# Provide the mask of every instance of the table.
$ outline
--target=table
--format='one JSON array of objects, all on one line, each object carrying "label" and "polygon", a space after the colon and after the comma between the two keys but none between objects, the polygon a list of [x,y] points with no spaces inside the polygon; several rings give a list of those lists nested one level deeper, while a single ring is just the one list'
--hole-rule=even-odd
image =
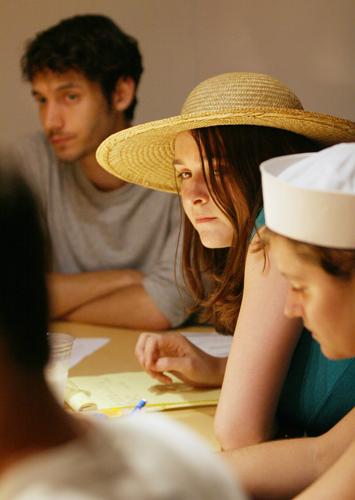
[{"label": "table", "polygon": [[[94,353],[83,360],[69,371],[69,376],[85,376],[116,372],[137,371],[142,370],[134,355],[134,348],[139,335],[140,331],[119,328],[68,322],[53,322],[50,327],[50,331],[55,332],[62,332],[70,334],[76,337],[106,337],[110,338],[110,342]],[[204,438],[214,450],[219,450],[219,446],[214,434],[213,423],[215,407],[198,407],[198,408],[170,410],[164,412],[169,417],[186,425],[194,430]],[[212,330],[210,328],[198,327],[189,327],[188,332],[207,332]]]}]

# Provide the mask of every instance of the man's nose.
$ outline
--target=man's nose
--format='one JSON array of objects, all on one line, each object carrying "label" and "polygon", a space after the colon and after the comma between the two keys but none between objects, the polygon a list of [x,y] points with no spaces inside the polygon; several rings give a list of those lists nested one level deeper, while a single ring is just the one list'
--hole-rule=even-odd
[{"label": "man's nose", "polygon": [[55,103],[48,103],[45,109],[42,114],[42,121],[44,128],[48,133],[58,131],[63,127],[64,123],[63,117],[59,106]]}]

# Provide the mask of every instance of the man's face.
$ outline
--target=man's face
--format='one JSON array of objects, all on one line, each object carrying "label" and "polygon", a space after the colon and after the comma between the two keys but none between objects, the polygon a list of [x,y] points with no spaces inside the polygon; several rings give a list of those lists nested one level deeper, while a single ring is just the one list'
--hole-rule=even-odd
[{"label": "man's face", "polygon": [[119,127],[119,114],[115,109],[110,109],[98,83],[87,80],[80,72],[73,70],[62,73],[55,73],[49,70],[37,73],[32,82],[32,93],[38,104],[40,119],[45,132],[58,158],[63,161],[68,162],[81,161],[90,156],[94,156],[97,147],[107,136],[117,131]]},{"label": "man's face", "polygon": [[309,261],[297,253],[294,246],[284,238],[276,236],[271,238],[271,251],[279,271],[289,280],[290,285],[284,311],[288,317],[302,317],[305,325],[320,344],[322,351],[328,357],[334,359],[355,356],[355,277],[349,280],[342,280],[327,273],[319,266]]}]

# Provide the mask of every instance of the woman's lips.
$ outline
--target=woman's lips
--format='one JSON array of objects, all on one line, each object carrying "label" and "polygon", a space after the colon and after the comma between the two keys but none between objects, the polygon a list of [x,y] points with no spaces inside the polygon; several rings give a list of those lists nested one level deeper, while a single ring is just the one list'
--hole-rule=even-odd
[{"label": "woman's lips", "polygon": [[214,217],[199,217],[195,219],[195,220],[197,224],[202,223],[210,222],[215,220],[218,218]]}]

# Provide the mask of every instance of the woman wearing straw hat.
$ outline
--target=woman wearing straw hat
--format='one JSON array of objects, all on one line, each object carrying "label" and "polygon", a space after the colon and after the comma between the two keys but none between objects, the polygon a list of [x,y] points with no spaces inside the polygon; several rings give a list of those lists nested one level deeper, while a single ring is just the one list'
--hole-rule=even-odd
[{"label": "woman wearing straw hat", "polygon": [[[169,381],[167,370],[195,385],[220,385],[226,368],[216,419],[217,437],[225,450],[269,439],[275,435],[276,410],[280,420],[299,428],[301,432],[321,433],[338,421],[355,403],[355,397],[347,392],[338,394],[337,383],[344,375],[344,367],[327,361],[307,333],[302,333],[301,321],[283,317],[283,304],[287,286],[273,265],[253,249],[260,237],[254,234],[255,226],[262,225],[262,202],[259,163],[275,156],[318,150],[321,145],[353,140],[355,136],[355,123],[337,118],[304,111],[299,100],[287,87],[269,76],[251,73],[227,73],[204,81],[190,93],[179,116],[137,126],[110,137],[98,149],[97,156],[99,163],[110,172],[127,181],[170,192],[179,192],[185,212],[183,258],[186,280],[196,299],[196,305],[204,307],[203,319],[212,321],[218,330],[230,334],[235,333],[228,361],[206,355],[178,334],[145,334],[139,339],[136,350],[138,358],[147,371],[163,382]],[[329,387],[322,385],[318,375],[328,377]]]},{"label": "woman wearing straw hat", "polygon": [[[332,146],[318,153],[280,157],[266,161],[262,165],[264,207],[267,228],[263,233],[263,238],[270,247],[275,263],[290,285],[285,306],[285,314],[291,317],[301,316],[326,356],[335,359],[355,357],[355,228],[354,224],[355,206],[355,143]],[[355,498],[355,407],[337,425],[324,435],[312,439],[282,440],[224,453],[225,458],[236,469],[246,489],[255,498],[288,498],[307,488],[298,498],[306,499],[323,498],[346,499]],[[354,379],[346,390],[355,393]]]}]

